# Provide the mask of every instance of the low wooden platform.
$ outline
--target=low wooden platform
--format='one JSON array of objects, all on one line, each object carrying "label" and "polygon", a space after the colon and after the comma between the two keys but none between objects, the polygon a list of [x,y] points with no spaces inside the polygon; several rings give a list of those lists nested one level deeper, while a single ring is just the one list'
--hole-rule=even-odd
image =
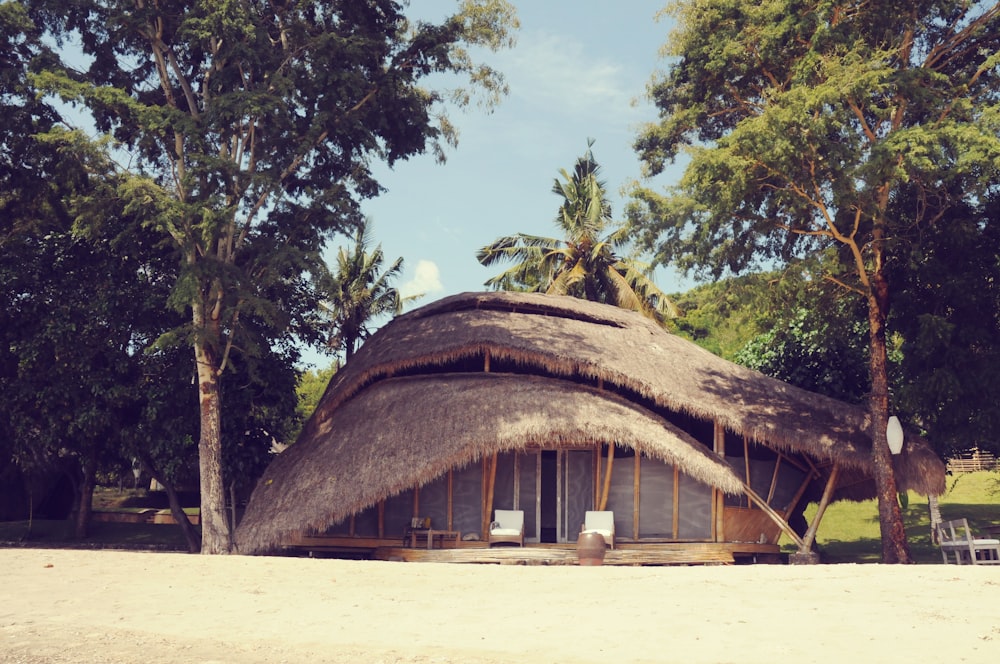
[{"label": "low wooden platform", "polygon": [[[374,558],[381,560],[398,560],[411,562],[485,563],[531,565],[578,565],[579,561],[575,547],[497,547],[490,548],[441,549],[431,550],[400,547],[385,547],[374,550]],[[731,564],[735,562],[732,553],[721,548],[687,547],[680,545],[651,545],[638,549],[622,549],[608,550],[603,561],[603,565],[628,565]]]},{"label": "low wooden platform", "polygon": [[[457,548],[432,549],[403,546],[399,540],[304,536],[296,538],[285,547],[291,553],[305,553],[391,561],[538,565],[579,565],[575,544],[532,544],[524,547],[506,546],[489,547],[485,542],[461,542]],[[675,565],[732,564],[736,562],[779,562],[781,558],[779,547],[775,545],[751,543],[733,543],[673,542],[669,543],[618,543],[616,549],[607,551],[604,561],[604,565]]]}]

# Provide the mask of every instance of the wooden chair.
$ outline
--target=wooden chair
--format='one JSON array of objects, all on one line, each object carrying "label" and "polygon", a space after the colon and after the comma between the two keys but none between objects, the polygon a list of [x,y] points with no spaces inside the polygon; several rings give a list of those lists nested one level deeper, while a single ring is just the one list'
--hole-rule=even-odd
[{"label": "wooden chair", "polygon": [[497,509],[494,513],[495,520],[490,524],[489,535],[489,543],[491,547],[496,543],[515,543],[522,547],[524,546],[524,512],[520,510],[503,510]]},{"label": "wooden chair", "polygon": [[967,518],[959,519],[941,522],[938,528],[938,540],[945,565],[951,562],[950,556],[954,555],[954,564],[995,564],[1000,565],[1000,539],[990,539],[976,538],[968,525]]},{"label": "wooden chair", "polygon": [[581,533],[597,533],[603,536],[610,549],[615,549],[615,538],[614,515],[612,511],[587,511],[585,514],[585,522],[581,528]]}]

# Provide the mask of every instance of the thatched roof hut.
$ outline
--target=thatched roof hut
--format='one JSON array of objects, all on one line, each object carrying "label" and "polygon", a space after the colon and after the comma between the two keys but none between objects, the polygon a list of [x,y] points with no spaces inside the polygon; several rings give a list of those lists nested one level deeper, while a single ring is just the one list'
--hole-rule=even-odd
[{"label": "thatched roof hut", "polygon": [[[614,443],[677,466],[690,476],[727,494],[739,494],[747,488],[730,464],[663,415],[669,412],[708,421],[747,440],[787,454],[802,454],[816,460],[814,471],[833,461],[839,468],[836,497],[872,496],[869,420],[867,410],[794,387],[719,358],[632,312],[572,298],[520,293],[465,293],[441,300],[396,318],[372,337],[333,379],[297,442],[273,461],[258,484],[236,536],[241,552],[267,551],[300,530],[320,530],[389,497],[496,452],[572,444]],[[903,453],[894,459],[898,486],[925,494],[940,494],[944,486],[944,466],[925,441],[909,432]]]}]

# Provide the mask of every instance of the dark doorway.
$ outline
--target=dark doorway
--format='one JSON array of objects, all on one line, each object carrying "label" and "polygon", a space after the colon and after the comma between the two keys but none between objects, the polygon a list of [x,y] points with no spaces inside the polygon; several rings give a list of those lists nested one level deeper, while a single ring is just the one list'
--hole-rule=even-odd
[{"label": "dark doorway", "polygon": [[542,450],[541,455],[540,501],[541,522],[540,527],[540,543],[557,543],[557,538],[558,513],[557,508],[557,485],[558,465],[557,450]]}]

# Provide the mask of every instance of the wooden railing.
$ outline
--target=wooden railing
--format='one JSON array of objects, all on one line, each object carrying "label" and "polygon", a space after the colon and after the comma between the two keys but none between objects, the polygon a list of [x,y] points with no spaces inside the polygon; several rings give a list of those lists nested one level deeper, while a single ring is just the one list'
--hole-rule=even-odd
[{"label": "wooden railing", "polygon": [[990,452],[975,449],[963,455],[949,459],[947,463],[947,468],[950,473],[962,473],[996,469],[998,466],[997,456]]}]

